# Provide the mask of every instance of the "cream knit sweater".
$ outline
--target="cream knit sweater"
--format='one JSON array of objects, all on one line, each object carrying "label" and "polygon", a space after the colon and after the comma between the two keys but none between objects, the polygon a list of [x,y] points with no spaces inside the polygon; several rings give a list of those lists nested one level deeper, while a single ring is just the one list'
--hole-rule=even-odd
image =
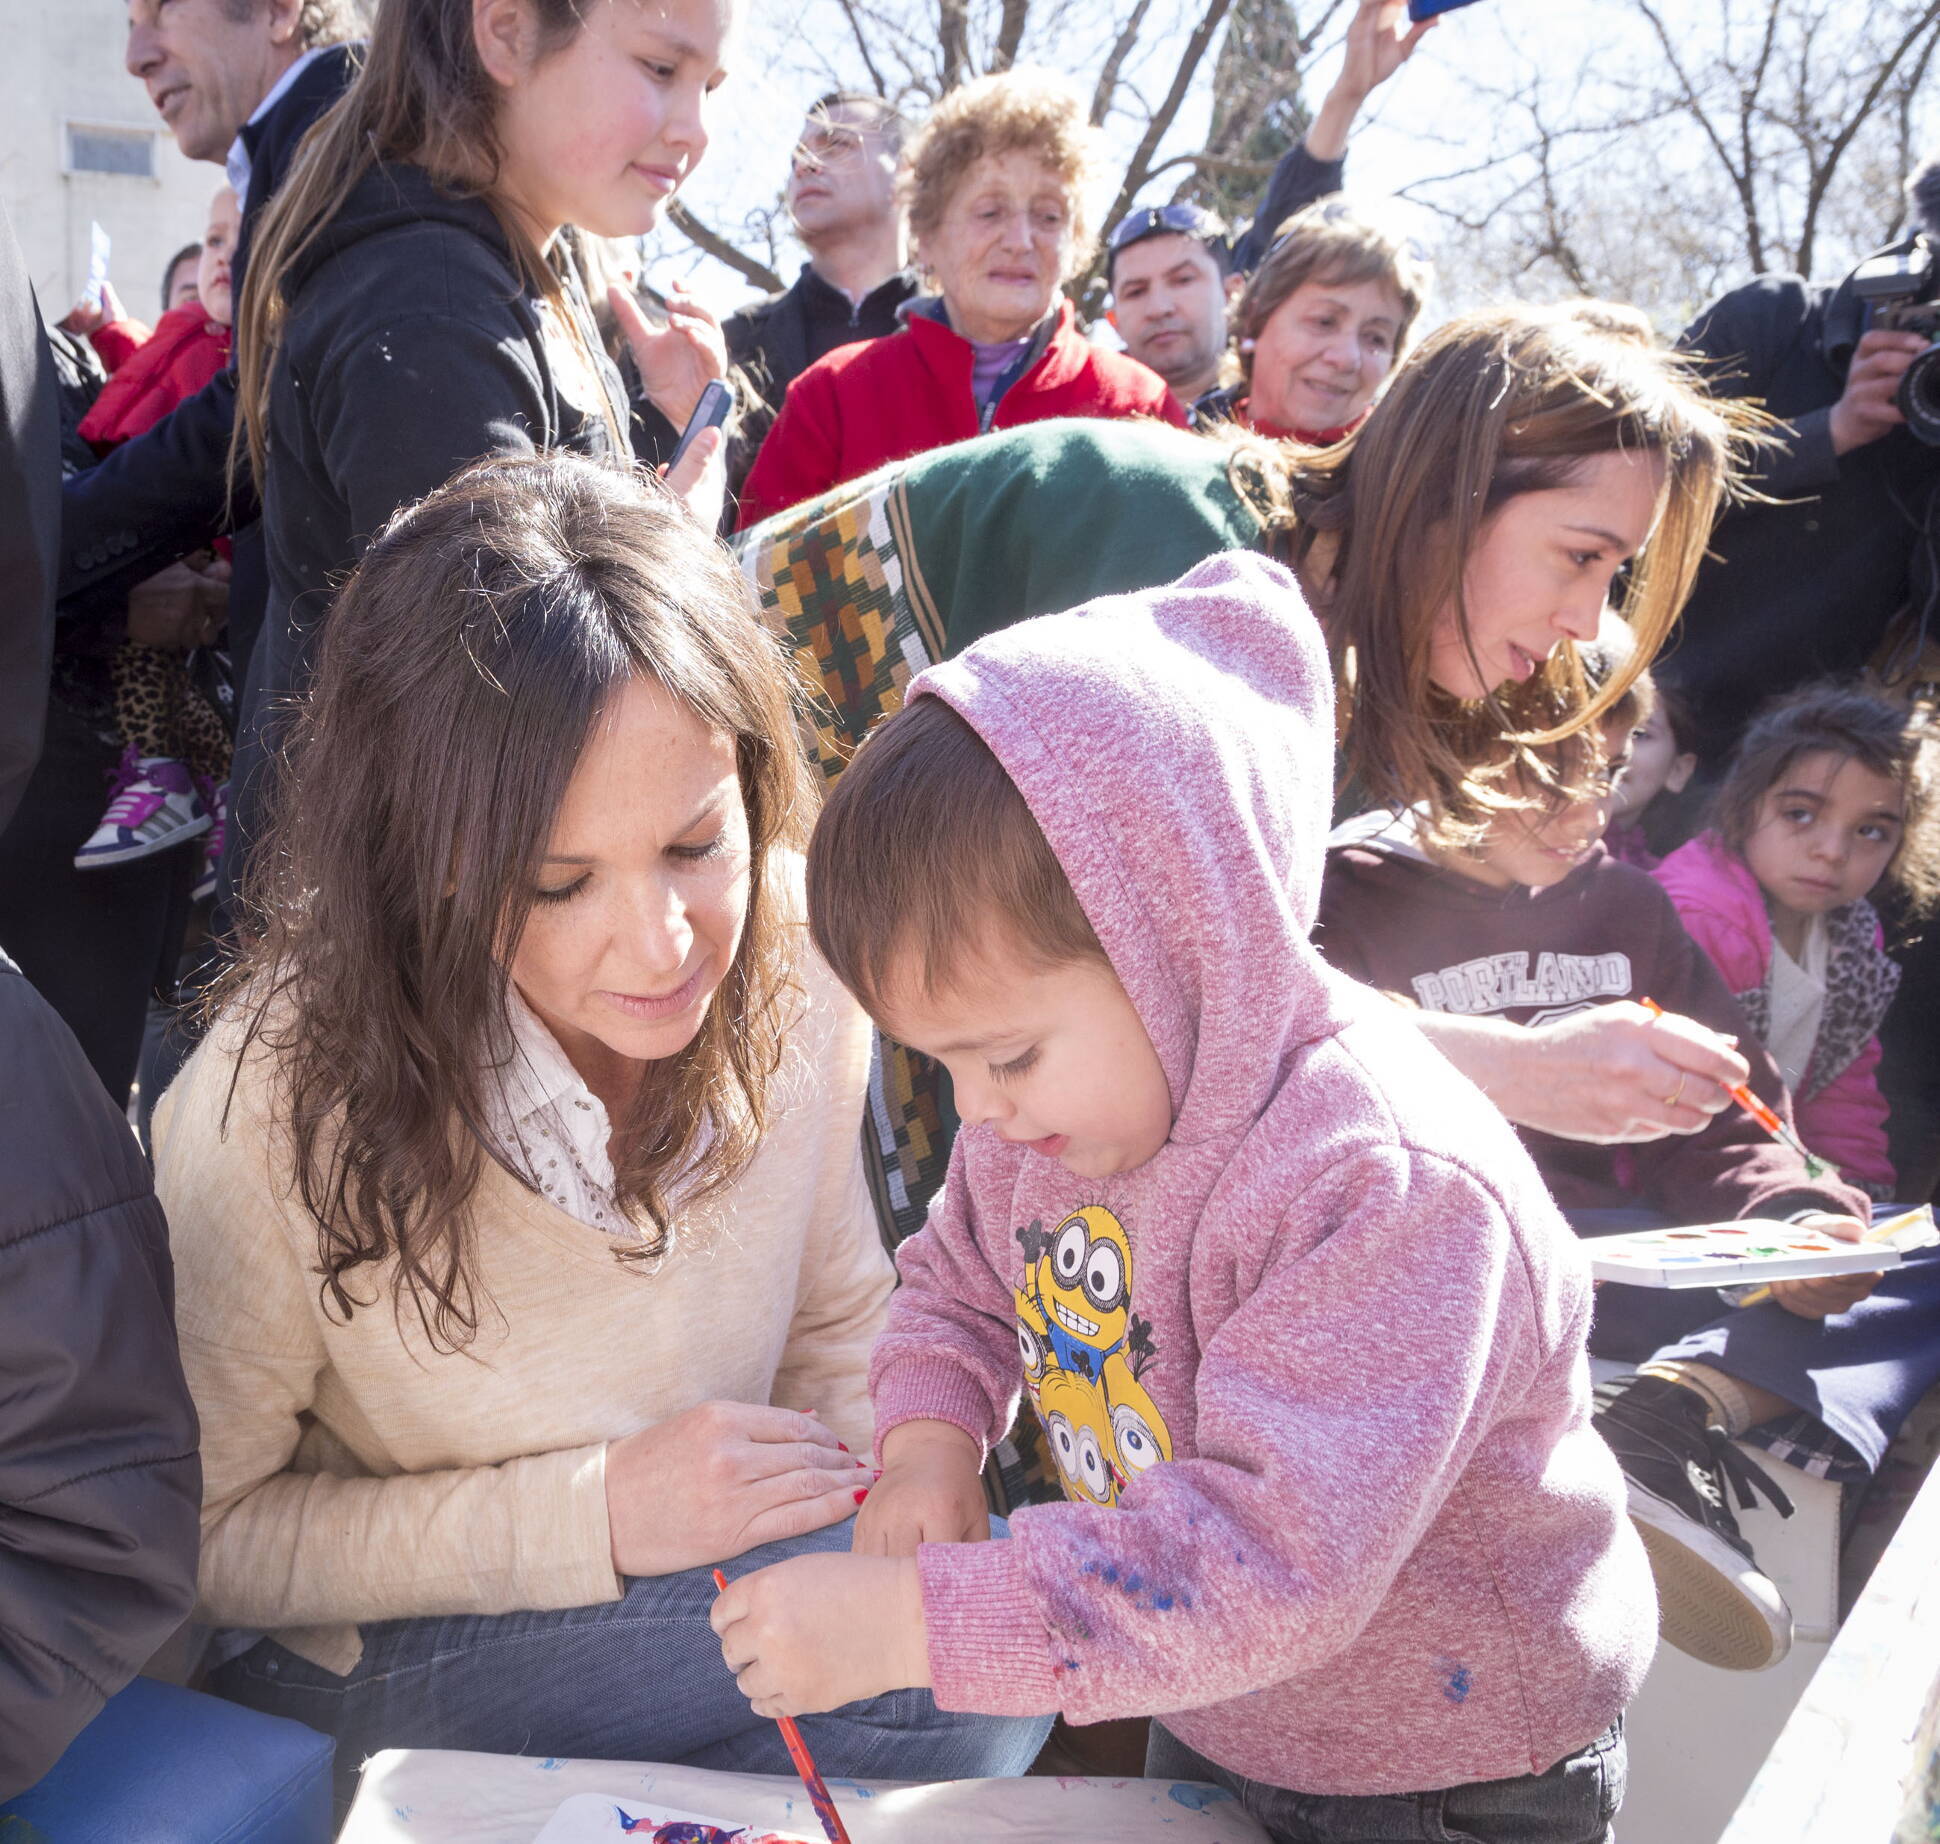
[{"label": "cream knit sweater", "polygon": [[675,1249],[654,1272],[618,1263],[613,1237],[580,1224],[490,1164],[474,1206],[481,1330],[464,1354],[436,1354],[410,1311],[393,1314],[385,1272],[356,1277],[372,1305],[340,1324],[320,1304],[315,1236],[266,1116],[270,1074],[262,1055],[246,1061],[223,1127],[241,1031],[221,1028],[198,1049],[156,1114],[157,1186],[171,1225],[182,1355],[202,1425],[204,1504],[199,1620],[266,1631],[325,1669],[346,1673],[362,1654],[358,1623],[392,1618],[570,1608],[618,1599],[604,1495],[605,1444],[712,1399],[815,1410],[859,1456],[872,1447],[865,1367],[893,1279],[862,1176],[858,1132],[870,1050],[866,1022],[810,949],[801,931],[805,997],[765,1142],[736,1185],[678,1228]]}]

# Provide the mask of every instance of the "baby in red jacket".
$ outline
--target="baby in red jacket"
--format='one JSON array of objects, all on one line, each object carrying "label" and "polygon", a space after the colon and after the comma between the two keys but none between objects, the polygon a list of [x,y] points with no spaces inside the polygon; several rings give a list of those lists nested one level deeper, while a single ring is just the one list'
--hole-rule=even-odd
[{"label": "baby in red jacket", "polygon": [[[124,639],[113,660],[117,726],[125,747],[102,820],[76,854],[76,867],[83,870],[140,859],[206,835],[205,864],[196,894],[212,889],[214,866],[220,853],[231,745],[225,718],[191,683],[184,654]],[[116,319],[91,337],[112,374],[78,429],[100,454],[144,432],[201,389],[228,364],[233,309],[230,264],[240,223],[236,195],[226,185],[215,194],[198,261],[197,298],[165,312],[151,335],[129,320]]]}]

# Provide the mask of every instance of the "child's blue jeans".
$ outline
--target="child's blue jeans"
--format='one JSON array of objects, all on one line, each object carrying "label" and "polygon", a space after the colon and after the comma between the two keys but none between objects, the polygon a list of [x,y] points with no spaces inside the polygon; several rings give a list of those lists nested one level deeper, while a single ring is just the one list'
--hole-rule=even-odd
[{"label": "child's blue jeans", "polygon": [[[435,1748],[563,1758],[640,1760],[755,1773],[793,1775],[778,1725],[754,1715],[725,1664],[707,1615],[717,1593],[707,1568],[630,1580],[618,1601],[573,1610],[395,1620],[363,1625],[363,1658],[340,1678],[266,1638],[213,1673],[208,1688],[257,1710],[294,1719],[337,1738],[338,1803],[347,1802],[365,1757],[387,1747]],[[909,1689],[799,1722],[817,1764],[827,1778],[936,1779],[1019,1776],[1035,1758],[1053,1721],[939,1712],[929,1692]],[[726,1566],[734,1578],[806,1551],[848,1551],[852,1519],[802,1539],[757,1548]]]},{"label": "child's blue jeans", "polygon": [[1247,1780],[1200,1756],[1154,1722],[1146,1760],[1146,1775],[1206,1784],[1226,1791],[1280,1844],[1609,1844],[1625,1788],[1626,1754],[1620,1717],[1607,1731],[1542,1774],[1467,1784],[1447,1789],[1396,1795],[1313,1795]]}]

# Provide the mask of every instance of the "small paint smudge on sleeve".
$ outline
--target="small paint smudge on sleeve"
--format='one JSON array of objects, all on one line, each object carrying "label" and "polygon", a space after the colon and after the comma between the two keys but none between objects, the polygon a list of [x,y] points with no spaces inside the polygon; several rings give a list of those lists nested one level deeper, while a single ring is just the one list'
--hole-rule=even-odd
[{"label": "small paint smudge on sleeve", "polygon": [[1466,1665],[1455,1664],[1446,1668],[1446,1676],[1442,1694],[1449,1701],[1459,1705],[1466,1701],[1473,1686],[1472,1673]]}]

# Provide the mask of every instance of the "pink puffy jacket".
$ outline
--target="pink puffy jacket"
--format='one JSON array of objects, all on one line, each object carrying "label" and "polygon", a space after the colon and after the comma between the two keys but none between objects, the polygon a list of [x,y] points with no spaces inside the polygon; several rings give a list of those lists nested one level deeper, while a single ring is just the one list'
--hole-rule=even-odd
[{"label": "pink puffy jacket", "polygon": [[[1796,1126],[1809,1149],[1837,1166],[1842,1176],[1879,1197],[1889,1197],[1896,1178],[1887,1153],[1887,1106],[1878,1088],[1879,1025],[1898,985],[1899,968],[1885,953],[1877,915],[1864,899],[1830,913],[1831,945],[1825,1008],[1804,1079],[1794,1097]],[[1670,896],[1688,931],[1712,959],[1762,1037],[1769,1029],[1773,935],[1762,891],[1746,865],[1708,832],[1670,854],[1652,873]]]}]

